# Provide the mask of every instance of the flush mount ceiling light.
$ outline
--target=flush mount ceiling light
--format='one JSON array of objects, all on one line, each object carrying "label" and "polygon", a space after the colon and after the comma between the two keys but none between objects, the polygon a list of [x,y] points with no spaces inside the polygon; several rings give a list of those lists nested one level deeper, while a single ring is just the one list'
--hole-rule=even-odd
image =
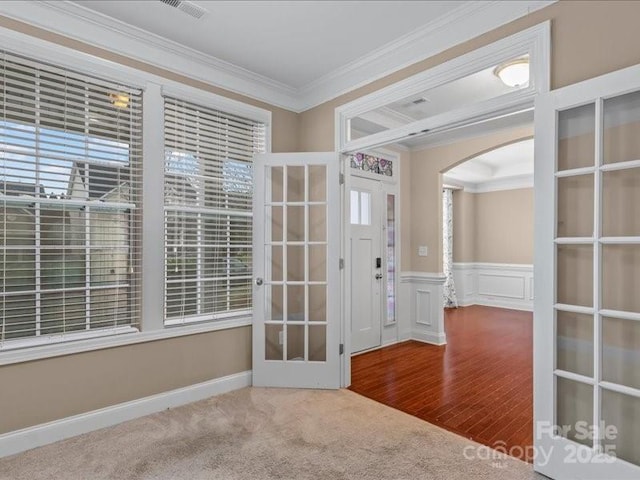
[{"label": "flush mount ceiling light", "polygon": [[520,87],[529,83],[529,58],[520,58],[503,63],[495,68],[494,73],[504,84],[510,87]]}]

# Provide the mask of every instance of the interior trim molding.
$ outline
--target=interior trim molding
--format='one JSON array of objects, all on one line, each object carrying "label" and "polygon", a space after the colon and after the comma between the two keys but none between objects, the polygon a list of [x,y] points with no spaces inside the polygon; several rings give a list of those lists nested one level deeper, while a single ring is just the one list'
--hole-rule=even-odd
[{"label": "interior trim molding", "polygon": [[472,262],[457,262],[453,263],[454,271],[454,279],[458,302],[461,307],[473,305],[479,305],[527,311],[533,311],[534,291],[533,265],[527,264],[511,264]]},{"label": "interior trim molding", "polygon": [[0,2],[0,14],[5,16],[126,57],[178,73],[220,88],[299,113],[309,109],[473,38],[551,4],[557,0],[488,1],[466,2],[451,12],[360,58],[300,88],[291,86],[182,45],[68,1],[39,0],[27,2]]},{"label": "interior trim molding", "polygon": [[519,189],[529,188],[533,188],[534,184],[533,174],[525,174],[495,179],[477,183],[458,180],[444,174],[443,177],[443,182],[450,185],[462,188],[465,192],[472,193],[485,193],[499,191]]},{"label": "interior trim molding", "polygon": [[246,387],[251,386],[252,374],[250,370],[234,374],[185,387],[77,415],[0,435],[0,458],[18,453],[41,446],[138,418],[170,408],[173,408]]}]

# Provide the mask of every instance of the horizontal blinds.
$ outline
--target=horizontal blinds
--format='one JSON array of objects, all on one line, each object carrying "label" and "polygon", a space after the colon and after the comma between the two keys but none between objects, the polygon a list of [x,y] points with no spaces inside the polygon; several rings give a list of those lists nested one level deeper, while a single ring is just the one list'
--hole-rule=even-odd
[{"label": "horizontal blinds", "polygon": [[141,101],[142,94],[140,90],[0,51],[0,251],[0,297],[1,321],[0,342],[52,335],[75,335],[81,331],[138,325],[140,316],[140,262],[141,222],[140,212],[142,141]]},{"label": "horizontal blinds", "polygon": [[165,260],[166,270],[165,301],[166,323],[173,323],[218,318],[245,313],[251,308],[252,244],[252,206],[253,180],[252,161],[254,154],[265,151],[265,126],[261,123],[166,96],[164,117],[165,158],[164,187],[165,209]]}]

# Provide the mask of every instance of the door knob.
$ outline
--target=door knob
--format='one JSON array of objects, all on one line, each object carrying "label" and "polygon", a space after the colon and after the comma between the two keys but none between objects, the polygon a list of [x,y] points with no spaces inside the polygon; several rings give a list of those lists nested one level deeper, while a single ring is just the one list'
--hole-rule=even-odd
[{"label": "door knob", "polygon": [[263,285],[263,279],[259,277],[255,279],[255,283],[258,287],[259,286]]},{"label": "door knob", "polygon": [[384,276],[380,273],[379,273],[375,275],[375,278],[379,280],[383,278],[381,277]]}]

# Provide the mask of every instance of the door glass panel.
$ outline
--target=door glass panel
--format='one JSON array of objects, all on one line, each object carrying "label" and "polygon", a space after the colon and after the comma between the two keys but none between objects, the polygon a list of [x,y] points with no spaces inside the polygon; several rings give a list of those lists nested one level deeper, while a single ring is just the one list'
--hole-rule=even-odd
[{"label": "door glass panel", "polygon": [[305,166],[289,166],[287,169],[287,195],[286,202],[303,202],[305,199],[305,180],[304,176],[305,170]]},{"label": "door glass panel", "polygon": [[326,285],[311,285],[308,287],[309,291],[309,321],[314,322],[323,322],[327,320],[326,315]]},{"label": "door glass panel", "polygon": [[359,191],[351,190],[350,195],[350,224],[356,225],[360,223],[360,218],[359,211],[360,213]]},{"label": "door glass panel", "polygon": [[558,115],[558,121],[557,170],[559,171],[585,167],[595,166],[595,104],[591,103],[586,105],[562,111]]},{"label": "door glass panel", "polygon": [[557,368],[563,370],[591,377],[593,376],[593,316],[589,315],[562,311],[558,311],[556,319],[557,338],[556,336],[557,346],[556,354],[557,362]]},{"label": "door glass panel", "polygon": [[603,172],[602,211],[602,236],[640,236],[640,201],[640,168],[629,169]]},{"label": "door glass panel", "polygon": [[584,422],[584,425],[593,425],[593,386],[560,377],[556,377],[556,399],[557,405],[556,418],[556,422],[562,435],[569,439],[585,445],[591,446],[594,442],[589,438],[585,438],[576,428],[577,422]]},{"label": "door glass panel", "polygon": [[594,176],[591,174],[558,178],[557,183],[558,192],[557,213],[557,237],[590,237],[593,235],[594,203]]},{"label": "door glass panel", "polygon": [[266,207],[267,211],[267,216],[266,220],[267,224],[271,226],[271,241],[275,242],[279,242],[283,241],[283,206],[273,206],[271,207]]},{"label": "door glass panel", "polygon": [[308,343],[309,361],[326,361],[326,325],[311,325],[309,328],[309,338]]},{"label": "door glass panel", "polygon": [[603,131],[604,163],[607,164],[635,160],[640,160],[640,92],[634,92],[604,100],[604,116]]},{"label": "door glass panel", "polygon": [[305,280],[305,257],[304,259],[305,247],[302,245],[287,245],[287,281],[299,281],[301,282]]},{"label": "door glass panel", "polygon": [[272,245],[267,247],[267,261],[269,262],[271,273],[271,281],[279,282],[283,281],[283,246]]},{"label": "door glass panel", "polygon": [[265,360],[283,360],[282,334],[284,326],[281,324],[265,324]]},{"label": "door glass panel", "polygon": [[386,297],[387,317],[386,319],[389,324],[395,322],[395,302],[396,280],[395,238],[396,229],[395,212],[395,194],[387,194],[387,211],[386,234],[386,276],[387,288]]},{"label": "door glass panel", "polygon": [[371,194],[368,192],[360,192],[360,225],[371,225]]},{"label": "door glass panel", "polygon": [[305,289],[304,285],[287,285],[287,321],[304,321],[305,317]]},{"label": "door glass panel", "polygon": [[323,242],[327,240],[326,235],[326,205],[309,205],[309,241],[316,242]]},{"label": "door glass panel", "polygon": [[556,297],[558,303],[565,304],[591,307],[593,304],[593,247],[590,245],[558,245],[557,250],[557,288]]},{"label": "door glass panel", "polygon": [[309,202],[322,202],[326,201],[326,167],[321,165],[312,166],[307,167],[309,168]]},{"label": "door glass panel", "polygon": [[326,263],[327,247],[324,245],[309,245],[309,281],[323,282],[326,281]]},{"label": "door glass panel", "polygon": [[640,245],[604,245],[602,249],[602,304],[605,309],[619,310],[640,313],[640,296],[637,289],[640,284]]},{"label": "door glass panel", "polygon": [[293,206],[289,205],[287,208],[287,241],[291,242],[304,241],[305,239],[305,206]]},{"label": "door glass panel", "polygon": [[273,285],[268,287],[267,298],[270,299],[267,306],[266,317],[267,320],[272,320],[283,321],[283,307],[284,303],[283,296],[284,289],[282,285]]},{"label": "door glass panel", "polygon": [[602,375],[604,381],[615,383],[635,388],[640,390],[640,321],[603,317],[602,335],[603,339],[603,364]]},{"label": "door glass panel", "polygon": [[637,465],[640,465],[640,432],[640,422],[636,420],[640,417],[640,399],[624,394],[603,389],[602,392],[602,419],[605,425],[611,425],[616,427],[617,433],[614,438],[604,440],[604,445],[615,445],[615,453],[616,457],[627,461]]},{"label": "door glass panel", "polygon": [[271,189],[271,202],[283,202],[283,167],[270,167],[269,172],[270,170],[271,181],[270,185]]},{"label": "door glass panel", "polygon": [[287,360],[298,361],[304,361],[305,357],[305,325],[287,325]]}]

